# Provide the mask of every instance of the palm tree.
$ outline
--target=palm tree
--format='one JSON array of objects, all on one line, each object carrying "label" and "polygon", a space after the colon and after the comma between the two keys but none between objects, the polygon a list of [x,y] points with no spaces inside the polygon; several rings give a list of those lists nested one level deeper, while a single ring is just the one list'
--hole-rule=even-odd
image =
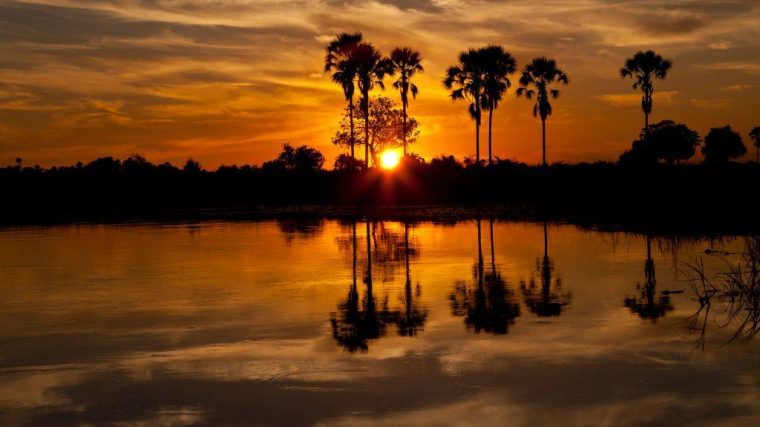
[{"label": "palm tree", "polygon": [[467,52],[460,52],[458,65],[453,66],[448,69],[446,76],[443,81],[443,85],[448,89],[453,89],[450,96],[454,100],[466,99],[471,101],[469,108],[469,114],[475,120],[476,126],[476,164],[480,166],[479,131],[481,123],[481,104],[483,96],[485,84],[484,68],[482,62],[482,56],[479,51],[470,48]]},{"label": "palm tree", "polygon": [[352,59],[355,63],[358,87],[361,93],[360,106],[363,112],[365,129],[365,167],[369,168],[369,93],[376,85],[384,90],[383,78],[387,75],[394,75],[394,70],[390,59],[386,58],[372,45],[368,43],[358,43],[352,54]]},{"label": "palm tree", "polygon": [[332,80],[342,88],[348,105],[350,121],[350,153],[352,158],[355,158],[354,153],[354,134],[353,115],[354,105],[353,98],[355,90],[356,68],[355,63],[352,59],[352,54],[357,45],[362,42],[362,37],[361,33],[351,34],[343,33],[335,36],[337,37],[327,45],[326,50],[324,71],[327,72],[333,71]]},{"label": "palm tree", "polygon": [[635,90],[640,88],[643,93],[642,98],[642,108],[645,118],[645,125],[644,129],[645,137],[648,133],[648,117],[652,110],[652,95],[654,91],[653,82],[654,79],[664,79],[672,65],[671,61],[665,59],[651,50],[645,52],[639,51],[632,57],[627,59],[624,66],[620,71],[621,78],[631,78],[635,80],[632,87]]},{"label": "palm tree", "polygon": [[760,126],[758,126],[753,128],[749,134],[750,138],[754,139],[753,144],[756,148],[756,162],[760,164]]},{"label": "palm tree", "polygon": [[493,110],[496,109],[504,94],[511,86],[510,75],[514,74],[517,66],[514,57],[500,46],[494,45],[480,49],[485,69],[484,95],[482,101],[482,107],[488,110],[489,115],[488,120],[488,162],[492,165],[492,120]]},{"label": "palm tree", "polygon": [[550,103],[550,98],[555,99],[559,97],[560,91],[556,89],[551,89],[552,83],[562,83],[566,85],[570,82],[566,73],[558,67],[555,60],[544,57],[538,57],[524,67],[519,82],[521,86],[517,90],[517,96],[524,96],[530,101],[535,95],[536,99],[533,109],[533,117],[540,116],[542,124],[542,150],[543,154],[542,159],[543,166],[547,166],[546,155],[546,131],[545,122],[547,118],[552,112],[552,107]]},{"label": "palm tree", "polygon": [[421,63],[422,59],[419,53],[409,48],[396,48],[391,52],[390,59],[394,68],[399,74],[399,78],[393,84],[394,88],[400,91],[403,114],[403,154],[407,155],[407,138],[406,134],[407,124],[408,94],[410,90],[414,99],[418,91],[417,86],[411,82],[411,78],[418,72],[425,72]]}]

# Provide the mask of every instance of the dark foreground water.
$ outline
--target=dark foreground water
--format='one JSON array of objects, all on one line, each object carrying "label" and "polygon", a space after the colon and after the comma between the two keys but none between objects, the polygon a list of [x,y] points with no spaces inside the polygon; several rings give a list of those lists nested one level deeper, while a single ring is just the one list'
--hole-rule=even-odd
[{"label": "dark foreground water", "polygon": [[[760,339],[752,339],[760,312],[755,265],[756,239],[737,237],[718,239],[648,239],[642,236],[588,232],[569,226],[484,221],[453,224],[325,221],[220,222],[174,225],[75,226],[0,230],[0,426],[31,425],[497,425],[758,425],[760,421]],[[697,271],[703,270],[710,283],[700,281]]]}]

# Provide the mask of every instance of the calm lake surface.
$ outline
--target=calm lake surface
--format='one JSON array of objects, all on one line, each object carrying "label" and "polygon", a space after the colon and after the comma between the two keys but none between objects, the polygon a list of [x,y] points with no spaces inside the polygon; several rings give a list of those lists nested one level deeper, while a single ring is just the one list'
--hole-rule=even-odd
[{"label": "calm lake surface", "polygon": [[760,309],[757,299],[736,310],[724,299],[701,305],[692,266],[704,265],[705,275],[717,281],[733,266],[740,266],[753,239],[734,237],[718,239],[649,239],[643,236],[592,232],[565,225],[501,222],[482,219],[447,224],[324,220],[79,226],[2,229],[0,239],[0,425],[474,425],[760,425],[760,339],[750,339],[758,325],[744,319]]}]

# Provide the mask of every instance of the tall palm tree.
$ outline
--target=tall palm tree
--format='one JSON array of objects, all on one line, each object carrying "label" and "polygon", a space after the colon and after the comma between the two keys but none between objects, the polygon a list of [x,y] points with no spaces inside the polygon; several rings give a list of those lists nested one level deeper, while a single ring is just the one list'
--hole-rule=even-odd
[{"label": "tall palm tree", "polygon": [[654,51],[649,50],[645,52],[639,51],[632,57],[627,59],[624,66],[620,71],[621,78],[630,78],[634,79],[633,88],[635,90],[640,88],[643,93],[642,98],[642,108],[645,118],[645,125],[644,129],[645,137],[648,133],[649,114],[652,112],[652,95],[654,91],[653,82],[654,79],[664,79],[672,66],[672,62],[655,53]]},{"label": "tall palm tree", "polygon": [[758,126],[753,128],[749,134],[750,138],[754,139],[753,140],[753,144],[756,148],[756,162],[760,164],[760,126]]},{"label": "tall palm tree", "polygon": [[540,116],[542,124],[542,162],[543,166],[547,166],[546,155],[546,129],[545,125],[546,119],[552,114],[552,107],[549,99],[557,99],[560,94],[559,90],[550,88],[555,83],[569,84],[569,79],[566,73],[558,67],[555,60],[544,57],[538,57],[524,67],[519,82],[521,87],[517,88],[517,96],[524,96],[530,101],[535,95],[536,99],[533,109],[533,117]]},{"label": "tall palm tree", "polygon": [[469,115],[475,120],[476,128],[476,164],[480,166],[479,132],[481,121],[481,104],[483,96],[485,84],[484,68],[482,61],[482,56],[479,51],[470,48],[467,52],[460,52],[458,64],[449,68],[443,81],[443,85],[448,89],[453,89],[450,95],[453,100],[467,100],[471,101],[469,108]]},{"label": "tall palm tree", "polygon": [[505,51],[502,46],[494,45],[480,49],[480,54],[482,55],[485,72],[484,90],[482,102],[482,107],[488,110],[489,115],[488,120],[488,162],[492,165],[492,120],[493,110],[497,108],[505,93],[511,86],[510,76],[516,72],[517,63],[515,59],[510,53]]},{"label": "tall palm tree", "polygon": [[365,168],[369,167],[369,92],[376,86],[384,89],[383,78],[387,75],[392,76],[395,72],[390,59],[384,57],[372,44],[366,43],[358,43],[352,54],[352,59],[355,63],[358,88],[361,94],[360,107],[363,113],[365,129]]},{"label": "tall palm tree", "polygon": [[393,84],[394,88],[400,91],[403,115],[403,154],[407,155],[407,122],[408,94],[411,90],[412,97],[415,98],[418,91],[417,86],[411,82],[411,78],[418,72],[425,72],[421,63],[422,59],[419,53],[411,49],[412,48],[396,48],[391,52],[390,59],[395,70],[399,74],[399,78]]},{"label": "tall palm tree", "polygon": [[362,42],[362,37],[361,33],[350,34],[346,33],[338,34],[327,46],[326,50],[324,72],[333,72],[332,78],[333,82],[339,85],[343,90],[345,98],[348,104],[350,125],[350,153],[352,158],[355,158],[354,151],[354,143],[355,145],[353,118],[354,104],[353,100],[355,89],[356,69],[355,62],[352,58],[352,54],[357,45]]}]

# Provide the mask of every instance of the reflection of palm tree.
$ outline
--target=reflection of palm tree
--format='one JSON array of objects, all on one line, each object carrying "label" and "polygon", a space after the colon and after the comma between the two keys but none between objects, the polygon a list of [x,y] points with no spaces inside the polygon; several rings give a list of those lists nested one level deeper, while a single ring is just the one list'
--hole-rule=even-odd
[{"label": "reflection of palm tree", "polygon": [[548,226],[545,221],[543,225],[544,247],[544,253],[542,258],[536,261],[536,269],[540,277],[541,289],[539,290],[534,278],[531,278],[528,283],[522,282],[521,288],[526,305],[530,311],[540,317],[559,316],[565,306],[569,305],[571,298],[571,293],[563,291],[561,278],[556,277],[553,283],[554,264],[549,256],[548,247]]},{"label": "reflection of palm tree", "polygon": [[419,283],[413,293],[410,269],[409,226],[407,222],[404,225],[404,244],[405,274],[404,309],[398,319],[397,323],[399,335],[406,336],[416,336],[418,331],[422,330],[428,314],[427,310],[419,307],[415,299],[420,297],[421,293],[421,288]]},{"label": "reflection of palm tree", "polygon": [[626,297],[624,303],[632,312],[637,314],[643,319],[649,319],[653,322],[665,315],[667,311],[672,311],[673,307],[671,303],[668,295],[657,296],[656,286],[655,267],[654,261],[651,256],[651,241],[649,236],[646,237],[647,254],[647,258],[645,262],[645,283],[643,287],[637,283],[637,290],[639,294],[632,297]]},{"label": "reflection of palm tree", "polygon": [[514,300],[514,295],[505,282],[496,268],[493,235],[493,220],[490,220],[491,266],[491,271],[484,273],[484,266],[481,241],[481,221],[479,217],[477,221],[478,237],[478,259],[473,269],[477,285],[475,289],[471,289],[463,282],[456,283],[454,293],[450,296],[453,315],[465,317],[465,324],[476,333],[485,332],[496,334],[507,334],[510,326],[520,314],[519,304]]},{"label": "reflection of palm tree", "polygon": [[370,225],[367,221],[366,228],[367,265],[366,275],[364,279],[366,290],[364,298],[360,300],[356,284],[356,224],[352,224],[352,237],[354,261],[352,284],[346,300],[338,305],[338,313],[331,314],[331,323],[333,331],[333,336],[339,344],[350,352],[363,351],[368,351],[368,341],[380,338],[385,334],[386,324],[393,320],[395,316],[387,310],[387,301],[378,309],[372,286],[372,259],[370,243]]}]

